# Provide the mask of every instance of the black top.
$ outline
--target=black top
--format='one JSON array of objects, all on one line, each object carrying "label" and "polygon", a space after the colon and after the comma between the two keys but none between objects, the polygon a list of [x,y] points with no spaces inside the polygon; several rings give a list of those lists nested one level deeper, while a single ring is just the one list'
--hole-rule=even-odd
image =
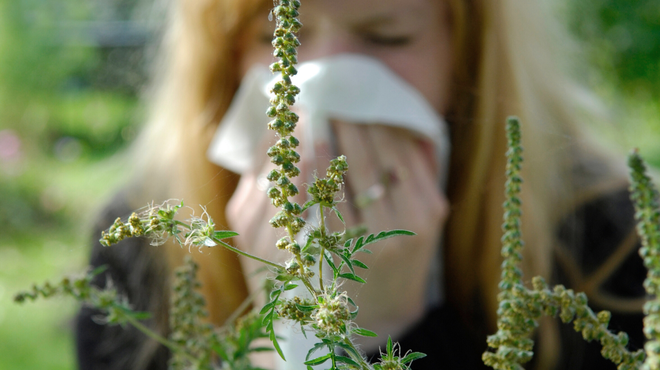
[{"label": "black top", "polygon": [[[637,253],[639,240],[634,233],[634,210],[625,189],[589,202],[565,219],[557,230],[560,243],[555,247],[552,284],[560,283],[577,291],[585,291],[589,297],[589,305],[595,311],[606,309],[613,312],[609,327],[612,331],[626,331],[630,337],[629,350],[636,350],[643,347],[642,318],[641,307],[645,294],[642,284],[647,274],[642,261]],[[162,252],[143,239],[128,239],[113,247],[103,248],[98,242],[94,243],[91,260],[92,266],[108,265],[109,269],[94,282],[103,287],[111,278],[113,284],[130,299],[135,309],[152,311],[154,315],[148,326],[167,328],[167,308],[169,304],[167,270]],[[458,312],[447,304],[426,313],[423,319],[406,333],[399,341],[403,351],[412,350],[426,353],[428,357],[414,362],[414,370],[446,368],[451,369],[485,369],[480,357],[486,348],[486,333],[475,333],[464,324]],[[76,339],[80,370],[133,369],[166,370],[168,351],[133,328],[111,327],[94,323],[93,316],[99,313],[84,307],[77,317]],[[601,344],[585,342],[579,333],[575,332],[572,324],[562,324],[558,318],[554,321],[559,329],[561,344],[557,369],[616,369],[615,365],[600,356]],[[131,211],[119,196],[106,211],[97,224],[95,238],[100,237],[100,232],[110,226],[116,217],[126,218]]]}]

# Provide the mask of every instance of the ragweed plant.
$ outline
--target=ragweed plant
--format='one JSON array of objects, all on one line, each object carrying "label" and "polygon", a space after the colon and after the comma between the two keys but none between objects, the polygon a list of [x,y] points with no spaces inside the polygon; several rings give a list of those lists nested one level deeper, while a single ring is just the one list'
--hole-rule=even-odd
[{"label": "ragweed plant", "polygon": [[[573,322],[575,328],[587,341],[598,340],[602,346],[601,355],[618,365],[618,370],[643,369],[660,369],[660,338],[660,301],[656,298],[645,305],[644,332],[650,341],[645,345],[646,355],[643,350],[631,352],[626,349],[628,335],[623,332],[615,334],[606,329],[612,314],[606,311],[595,313],[589,308],[586,295],[557,284],[551,291],[542,277],[533,277],[531,290],[523,285],[521,266],[523,242],[520,228],[521,204],[519,196],[522,180],[519,175],[522,161],[522,148],[520,144],[520,124],[517,118],[512,117],[507,120],[508,145],[506,175],[506,199],[504,203],[504,214],[502,255],[504,259],[500,284],[497,333],[488,337],[488,345],[496,351],[483,353],[483,362],[495,369],[523,369],[522,365],[532,359],[534,341],[529,337],[538,324],[538,319],[543,315],[558,317],[565,323]],[[657,203],[657,192],[645,172],[645,166],[637,153],[633,152],[628,160],[631,171],[631,197],[636,209],[637,227],[643,243],[640,253],[649,272],[644,286],[650,295],[657,296],[660,279],[660,214]]]}]

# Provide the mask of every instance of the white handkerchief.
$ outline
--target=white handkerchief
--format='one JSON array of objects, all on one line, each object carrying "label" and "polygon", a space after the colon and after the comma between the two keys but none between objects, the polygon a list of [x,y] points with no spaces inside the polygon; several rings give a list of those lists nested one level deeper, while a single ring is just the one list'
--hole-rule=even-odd
[{"label": "white handkerchief", "polygon": [[[357,124],[381,124],[404,128],[431,140],[435,145],[438,164],[441,170],[441,183],[445,185],[450,147],[447,125],[419,92],[377,60],[359,55],[344,54],[304,63],[299,66],[297,75],[292,78],[293,83],[301,89],[295,106],[302,111],[307,119],[304,141],[311,143],[330,139],[329,120],[334,118]],[[236,173],[243,173],[250,168],[256,155],[264,155],[264,153],[255,153],[255,149],[267,130],[266,125],[268,121],[265,112],[269,105],[271,86],[280,79],[264,66],[258,64],[246,74],[236,95],[222,121],[208,150],[208,158],[213,162]]]}]

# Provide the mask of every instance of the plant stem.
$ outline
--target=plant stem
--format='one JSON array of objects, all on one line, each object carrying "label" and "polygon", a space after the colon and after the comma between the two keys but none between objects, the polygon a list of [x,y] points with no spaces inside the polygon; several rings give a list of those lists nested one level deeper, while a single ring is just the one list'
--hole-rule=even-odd
[{"label": "plant stem", "polygon": [[170,349],[172,352],[176,352],[181,354],[194,364],[198,360],[192,356],[185,351],[185,349],[174,343],[157,334],[153,331],[134,318],[129,315],[126,315],[126,321],[128,322],[144,334]]},{"label": "plant stem", "polygon": [[275,268],[279,271],[283,270],[282,266],[278,264],[273,262],[253,255],[236,248],[217,238],[213,238],[212,240],[221,245],[227,249],[234,252],[238,254],[258,261]]},{"label": "plant stem", "polygon": [[[323,277],[323,260],[325,249],[323,245],[321,245],[321,250],[319,258],[319,286],[321,291],[324,292]],[[325,239],[326,233],[324,218],[324,209],[323,205],[319,204],[320,220],[320,224],[321,240]]]}]

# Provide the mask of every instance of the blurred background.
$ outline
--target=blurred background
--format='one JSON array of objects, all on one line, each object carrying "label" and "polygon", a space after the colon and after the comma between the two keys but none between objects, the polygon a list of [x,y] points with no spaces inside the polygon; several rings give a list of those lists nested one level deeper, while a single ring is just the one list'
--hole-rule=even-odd
[{"label": "blurred background", "polygon": [[[57,299],[19,306],[10,300],[17,290],[29,288],[32,282],[55,281],[65,274],[84,270],[91,239],[99,237],[90,235],[91,219],[125,177],[121,170],[126,161],[123,153],[135,136],[145,115],[139,99],[148,77],[149,63],[163,18],[162,0],[0,0],[0,369],[75,369],[70,320],[76,309],[75,302]],[[652,164],[660,164],[660,87],[660,8],[656,0],[547,0],[577,40],[576,56],[584,61],[583,70],[578,71],[583,80],[612,111],[615,123],[599,133],[624,155],[629,148],[638,147]]]}]

